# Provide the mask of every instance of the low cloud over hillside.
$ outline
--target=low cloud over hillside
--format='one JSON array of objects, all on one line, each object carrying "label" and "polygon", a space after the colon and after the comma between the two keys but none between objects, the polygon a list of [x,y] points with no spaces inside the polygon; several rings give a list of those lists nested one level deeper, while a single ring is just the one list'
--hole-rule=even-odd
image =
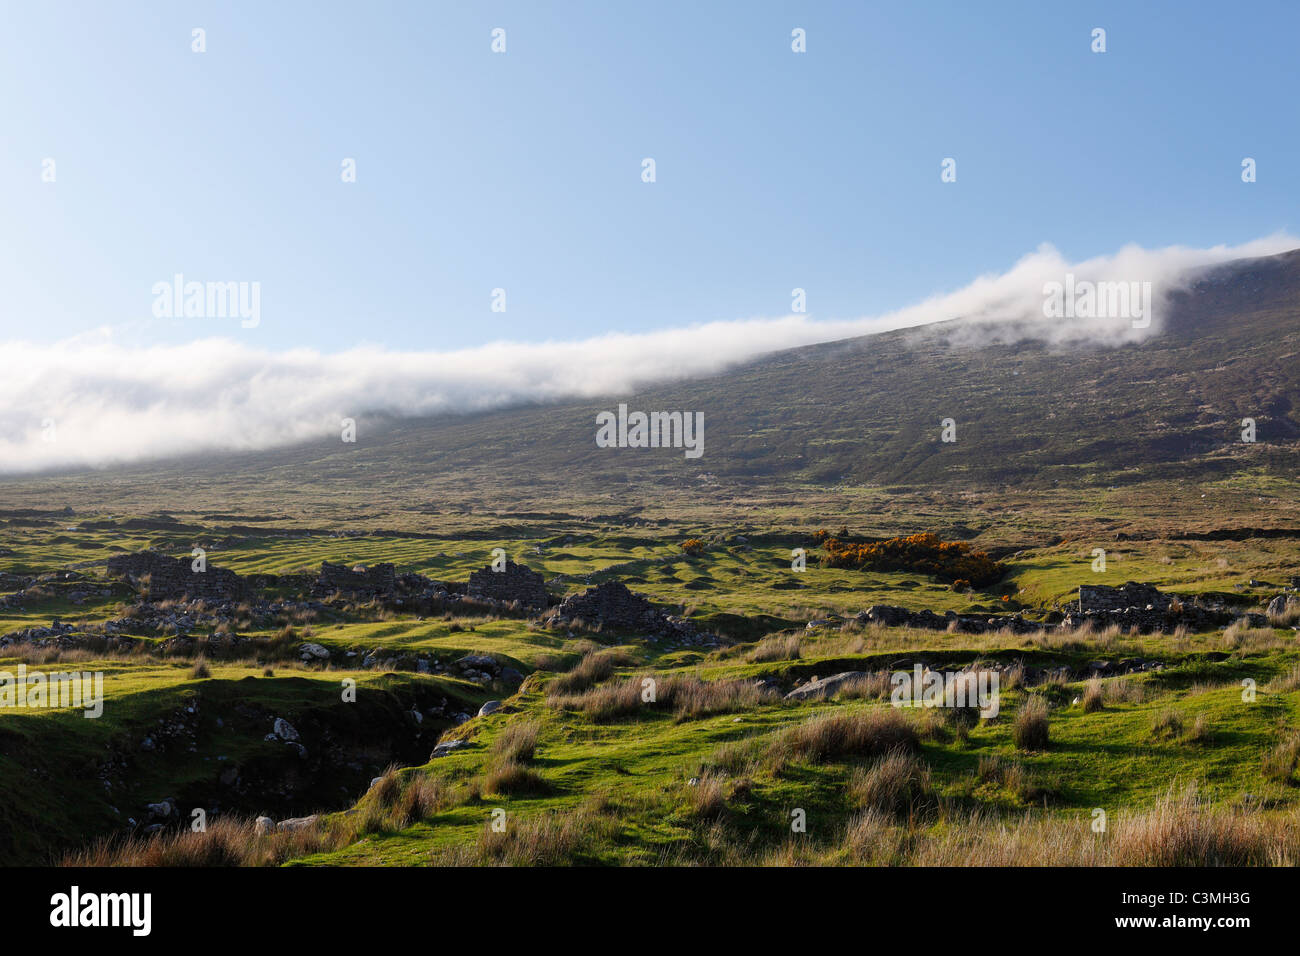
[{"label": "low cloud over hillside", "polygon": [[[711,374],[772,351],[954,319],[967,322],[957,340],[967,344],[1031,340],[1057,345],[1083,340],[1107,346],[1138,341],[1161,330],[1161,301],[1202,268],[1234,259],[1274,254],[1300,245],[1296,239],[1281,234],[1233,247],[1143,249],[1129,245],[1114,255],[1070,264],[1051,246],[1043,246],[1000,275],[982,276],[964,288],[891,313],[846,320],[816,320],[800,315],[735,320],[641,334],[613,334],[575,342],[522,343],[500,342],[454,352],[401,352],[365,347],[329,354],[307,349],[276,353],[258,350],[253,329],[242,340],[208,339],[177,346],[129,347],[114,343],[111,334],[51,346],[5,343],[7,377],[0,381],[0,471],[17,472],[72,466],[97,466],[199,451],[266,448],[338,433],[341,420],[375,414],[413,416],[625,393],[658,382]],[[1151,311],[1141,319],[1044,316],[1045,286],[1069,282],[1152,283]]]}]

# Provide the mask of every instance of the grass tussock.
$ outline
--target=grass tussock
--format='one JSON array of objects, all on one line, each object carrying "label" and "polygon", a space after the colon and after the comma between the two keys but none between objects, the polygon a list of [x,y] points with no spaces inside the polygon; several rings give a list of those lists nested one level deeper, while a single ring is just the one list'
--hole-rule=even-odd
[{"label": "grass tussock", "polygon": [[1049,708],[1046,700],[1041,695],[1029,695],[1016,713],[1012,726],[1012,735],[1015,746],[1020,750],[1039,751],[1047,749],[1050,741],[1049,722]]},{"label": "grass tussock", "polygon": [[1300,664],[1296,664],[1284,673],[1274,678],[1266,687],[1269,692],[1276,693],[1288,693],[1300,689]]},{"label": "grass tussock", "polygon": [[626,652],[616,649],[587,652],[572,670],[557,677],[550,682],[547,688],[547,695],[553,698],[569,696],[583,692],[606,680],[614,674],[617,668],[631,665],[634,661]]},{"label": "grass tussock", "polygon": [[556,866],[600,863],[602,849],[618,835],[619,826],[607,808],[590,801],[575,811],[561,814],[545,813],[527,817],[511,813],[485,824],[476,841],[470,844],[436,848],[429,853],[429,863],[440,866]]},{"label": "grass tussock", "polygon": [[1023,764],[994,755],[980,758],[975,777],[980,784],[991,784],[1002,789],[1017,801],[1023,803],[1035,803],[1049,795],[1049,789],[1039,784],[1038,780]]},{"label": "grass tussock", "polygon": [[1009,822],[978,814],[947,829],[943,835],[920,842],[908,861],[916,865],[965,866],[1142,866],[1155,867],[1291,865],[1300,857],[1300,822],[1294,817],[1269,817],[1260,812],[1215,808],[1192,788],[1177,792],[1172,789],[1148,811],[1118,813],[1109,820],[1106,833],[1093,833],[1087,817],[1070,822],[1029,815]]},{"label": "grass tussock", "polygon": [[768,763],[778,769],[793,760],[814,763],[852,756],[882,756],[894,752],[915,752],[919,745],[918,735],[912,724],[894,709],[881,708],[855,713],[832,713],[816,717],[782,731],[769,744],[766,756]]},{"label": "grass tussock", "polygon": [[888,698],[892,689],[889,672],[882,671],[868,674],[849,680],[839,688],[833,696],[838,700],[852,700],[856,699],[873,700],[882,700]]},{"label": "grass tussock", "polygon": [[1136,681],[1127,679],[1113,679],[1104,683],[1104,697],[1107,704],[1140,704],[1146,699],[1146,692],[1145,685]]},{"label": "grass tussock", "polygon": [[519,763],[531,761],[534,757],[540,736],[540,724],[534,721],[511,723],[493,742],[490,752],[506,761]]},{"label": "grass tussock", "polygon": [[747,660],[753,663],[764,663],[799,659],[802,641],[799,635],[773,635],[763,639],[747,654]]},{"label": "grass tussock", "polygon": [[620,683],[591,688],[579,694],[550,696],[550,705],[556,708],[583,712],[598,722],[606,722],[635,716],[650,711],[670,711],[677,720],[687,720],[715,714],[750,709],[780,700],[780,693],[750,680],[704,681],[693,677],[677,676],[661,679],[642,675]]},{"label": "grass tussock", "polygon": [[1104,692],[1102,680],[1094,676],[1086,683],[1081,700],[1082,707],[1085,713],[1094,713],[1100,711],[1104,708]]},{"label": "grass tussock", "polygon": [[1294,733],[1275,744],[1273,749],[1266,754],[1263,761],[1262,772],[1266,779],[1285,785],[1296,784],[1296,771],[1300,761],[1300,733]]},{"label": "grass tussock", "polygon": [[929,769],[912,753],[895,751],[854,772],[848,787],[851,801],[860,809],[874,810],[891,815],[911,819],[932,814],[938,810],[938,801],[933,788]]},{"label": "grass tussock", "polygon": [[726,781],[718,775],[707,771],[687,782],[685,789],[690,812],[695,817],[702,820],[715,820],[723,815],[727,807],[727,788]]},{"label": "grass tussock", "polygon": [[1232,651],[1247,652],[1262,652],[1286,647],[1288,642],[1279,638],[1271,628],[1255,628],[1246,623],[1245,618],[1240,618],[1225,628],[1222,639],[1225,648]]},{"label": "grass tussock", "polygon": [[1158,713],[1153,721],[1152,736],[1159,739],[1173,740],[1183,736],[1184,726],[1181,716],[1175,711],[1167,708]]},{"label": "grass tussock", "polygon": [[500,760],[489,767],[483,781],[483,791],[484,795],[507,796],[540,795],[551,793],[554,788],[540,773],[513,760]]},{"label": "grass tussock", "polygon": [[1285,607],[1280,613],[1276,612],[1267,614],[1270,624],[1275,627],[1290,627],[1300,624],[1300,600],[1293,597],[1286,603]]},{"label": "grass tussock", "polygon": [[314,853],[336,849],[352,841],[354,835],[345,828],[325,824],[259,834],[252,820],[224,817],[209,823],[205,830],[197,833],[188,829],[161,832],[155,835],[102,840],[61,860],[59,865],[76,867],[198,867],[277,866],[290,859]]}]

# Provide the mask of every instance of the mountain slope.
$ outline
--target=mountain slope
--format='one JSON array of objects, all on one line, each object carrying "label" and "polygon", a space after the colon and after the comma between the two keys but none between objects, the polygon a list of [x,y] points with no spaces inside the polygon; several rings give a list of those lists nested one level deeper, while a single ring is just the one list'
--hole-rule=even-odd
[{"label": "mountain slope", "polygon": [[[1294,476],[1300,458],[1300,250],[1266,259],[1237,261],[1218,268],[1173,299],[1164,331],[1138,346],[1053,348],[1037,343],[970,346],[958,343],[963,325],[953,322],[781,352],[710,378],[663,385],[632,396],[419,420],[362,421],[356,445],[329,439],[293,448],[248,454],[215,454],[60,480],[46,488],[90,483],[103,490],[150,487],[183,496],[204,481],[216,481],[227,491],[254,495],[270,480],[319,497],[391,492],[442,499],[506,485],[542,494],[641,486],[697,488],[715,478],[729,485],[852,484],[922,486],[1114,484],[1155,478],[1211,478],[1250,469]],[[705,421],[704,455],[688,461],[680,449],[615,449],[595,447],[596,414],[621,402],[631,409],[703,412]],[[1241,442],[1241,419],[1255,419],[1258,443]],[[941,419],[956,420],[957,442],[940,441]],[[10,479],[0,491],[30,489],[36,480]]]}]

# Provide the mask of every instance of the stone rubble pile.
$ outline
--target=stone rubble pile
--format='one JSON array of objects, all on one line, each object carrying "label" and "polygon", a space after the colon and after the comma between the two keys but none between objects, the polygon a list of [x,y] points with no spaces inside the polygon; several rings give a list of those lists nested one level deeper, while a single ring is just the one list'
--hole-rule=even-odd
[{"label": "stone rubble pile", "polygon": [[961,614],[951,611],[939,614],[928,609],[914,612],[902,607],[887,605],[873,605],[855,616],[860,623],[875,623],[885,626],[940,630],[952,629],[964,633],[983,633],[1007,628],[1017,634],[1036,632],[1042,626],[1024,618],[1019,614],[1006,615],[990,614]]},{"label": "stone rubble pile", "polygon": [[654,638],[701,646],[717,646],[721,643],[714,634],[699,631],[690,621],[669,614],[653,605],[643,596],[633,593],[622,582],[610,581],[565,598],[553,612],[549,619],[553,625],[563,625],[581,621],[588,625],[622,631],[640,631]]}]

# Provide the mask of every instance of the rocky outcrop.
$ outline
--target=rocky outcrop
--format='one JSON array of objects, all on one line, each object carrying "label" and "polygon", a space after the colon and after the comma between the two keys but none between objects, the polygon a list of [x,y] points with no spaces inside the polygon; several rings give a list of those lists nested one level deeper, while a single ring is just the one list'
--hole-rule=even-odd
[{"label": "rocky outcrop", "polygon": [[35,579],[31,576],[26,576],[10,572],[0,571],[0,591],[7,592],[20,590],[30,585]]},{"label": "rocky outcrop", "polygon": [[230,570],[209,565],[202,571],[194,571],[192,559],[187,557],[172,559],[154,550],[131,554],[111,556],[107,562],[107,572],[110,577],[124,580],[133,588],[153,602],[166,600],[199,599],[211,601],[225,601],[238,600],[248,595],[250,590],[246,581]]},{"label": "rocky outcrop", "polygon": [[823,699],[832,696],[846,685],[856,680],[870,676],[866,671],[847,671],[823,678],[810,680],[788,692],[784,696],[786,700],[792,700],[796,701],[814,699]]},{"label": "rocky outcrop", "polygon": [[470,574],[467,591],[468,596],[475,599],[501,602],[506,604],[517,603],[524,607],[544,610],[549,602],[543,576],[524,565],[506,560],[503,570],[494,570],[491,565]]},{"label": "rocky outcrop", "polygon": [[1300,608],[1300,596],[1284,594],[1281,594],[1274,597],[1267,607],[1267,614],[1275,616],[1281,616],[1287,613],[1291,609]]}]

